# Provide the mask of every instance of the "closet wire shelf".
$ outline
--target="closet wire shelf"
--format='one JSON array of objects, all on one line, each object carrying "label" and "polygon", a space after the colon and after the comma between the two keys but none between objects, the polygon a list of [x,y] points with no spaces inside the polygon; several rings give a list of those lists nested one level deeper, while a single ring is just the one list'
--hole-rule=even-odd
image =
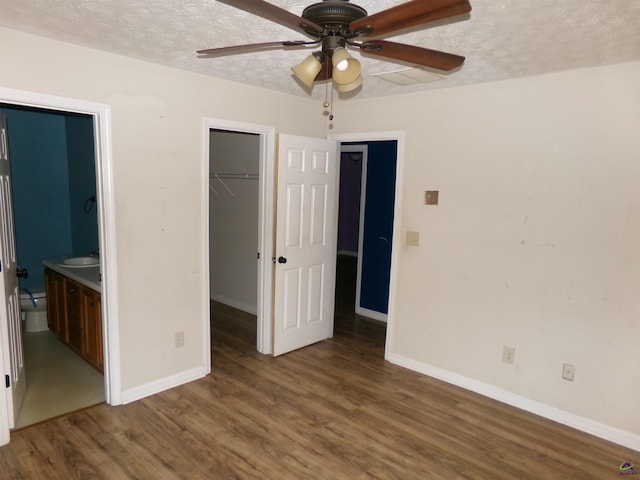
[{"label": "closet wire shelf", "polygon": [[[259,178],[259,174],[241,173],[213,173],[209,175],[210,179],[217,179],[232,197],[235,196],[233,192],[222,179],[247,180],[256,180]],[[209,183],[209,187],[213,193],[217,196],[219,195],[218,191]]]}]

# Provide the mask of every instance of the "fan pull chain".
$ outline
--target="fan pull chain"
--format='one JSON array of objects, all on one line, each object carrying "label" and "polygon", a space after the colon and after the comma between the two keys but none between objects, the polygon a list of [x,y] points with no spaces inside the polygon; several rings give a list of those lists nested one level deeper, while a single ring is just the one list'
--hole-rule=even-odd
[{"label": "fan pull chain", "polygon": [[326,110],[322,113],[326,116],[330,114],[329,113],[326,109],[329,108],[330,104],[328,100],[328,82],[325,82],[325,99],[323,105],[323,106],[325,109]]},{"label": "fan pull chain", "polygon": [[330,109],[329,120],[332,121],[333,121],[334,116],[333,115],[333,88],[331,88],[331,92]]},{"label": "fan pull chain", "polygon": [[[329,122],[333,121],[334,116],[333,115],[333,88],[331,88],[331,95],[330,102],[328,97],[329,95],[328,91],[330,82],[325,82],[325,99],[323,103],[324,110],[323,114],[329,117]],[[330,123],[330,129],[332,126]]]}]

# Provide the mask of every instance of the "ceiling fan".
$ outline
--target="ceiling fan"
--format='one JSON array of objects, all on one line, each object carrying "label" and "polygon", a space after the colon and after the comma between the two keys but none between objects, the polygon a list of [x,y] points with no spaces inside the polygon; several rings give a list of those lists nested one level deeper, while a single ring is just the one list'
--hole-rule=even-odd
[{"label": "ceiling fan", "polygon": [[312,41],[299,40],[259,43],[201,50],[196,51],[202,57],[211,57],[282,48],[306,48],[310,45],[321,45],[321,50],[313,54],[291,69],[296,77],[310,89],[316,81],[333,80],[339,92],[350,92],[362,84],[360,63],[347,52],[347,47],[359,49],[361,53],[445,71],[449,71],[463,65],[464,57],[435,50],[377,39],[393,33],[470,12],[471,6],[468,0],[413,0],[371,15],[363,8],[346,0],[324,0],[306,7],[300,17],[263,0],[218,0],[224,3],[283,25],[311,37]]}]

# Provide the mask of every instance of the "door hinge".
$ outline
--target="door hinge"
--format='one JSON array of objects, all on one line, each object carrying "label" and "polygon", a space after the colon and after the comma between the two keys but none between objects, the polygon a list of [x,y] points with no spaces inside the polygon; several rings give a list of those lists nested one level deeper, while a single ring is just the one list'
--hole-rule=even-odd
[{"label": "door hinge", "polygon": [[9,375],[5,375],[5,378],[6,388],[10,388],[11,384],[10,377]]}]

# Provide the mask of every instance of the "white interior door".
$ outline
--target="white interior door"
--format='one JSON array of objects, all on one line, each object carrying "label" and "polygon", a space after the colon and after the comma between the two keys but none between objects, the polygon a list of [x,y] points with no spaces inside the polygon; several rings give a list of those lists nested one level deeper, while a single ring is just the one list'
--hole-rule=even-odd
[{"label": "white interior door", "polygon": [[0,338],[2,353],[2,362],[6,385],[6,404],[4,410],[7,414],[9,428],[14,427],[16,418],[23,400],[26,388],[19,297],[19,291],[16,270],[16,253],[8,144],[8,134],[5,116],[0,114]]},{"label": "white interior door", "polygon": [[285,135],[280,135],[278,141],[275,260],[274,317],[273,324],[273,353],[276,356],[320,341],[333,336],[337,234],[337,145],[335,141]]}]

